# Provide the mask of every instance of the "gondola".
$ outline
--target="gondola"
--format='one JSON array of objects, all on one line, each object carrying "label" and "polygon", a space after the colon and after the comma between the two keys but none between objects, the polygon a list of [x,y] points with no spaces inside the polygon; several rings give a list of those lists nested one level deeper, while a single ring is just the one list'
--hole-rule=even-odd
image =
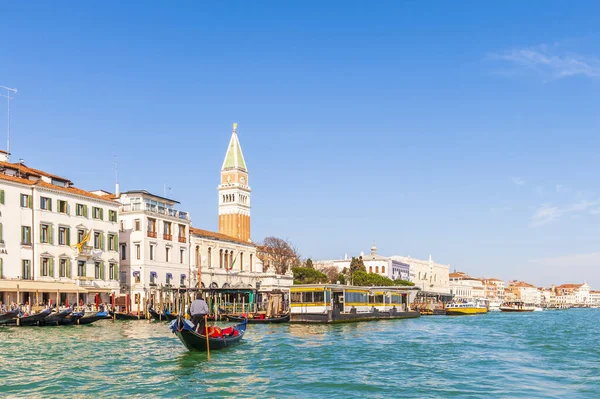
[{"label": "gondola", "polygon": [[68,315],[64,318],[59,321],[59,325],[74,325],[78,324],[78,322],[85,314],[84,310],[79,312],[73,312]]},{"label": "gondola", "polygon": [[9,311],[3,314],[0,314],[0,325],[5,324],[6,324],[11,320],[17,317],[19,313],[19,310],[15,310],[13,311]]},{"label": "gondola", "polygon": [[17,319],[18,319],[19,323],[18,325],[23,326],[36,326],[41,324],[45,318],[51,313],[51,309],[45,309],[38,313],[32,315],[26,316],[20,316],[14,319],[9,320],[5,325],[17,325]]},{"label": "gondola", "polygon": [[162,314],[158,312],[152,308],[149,309],[149,314],[151,315],[154,320],[161,321],[171,321],[176,319],[178,315],[170,313],[168,309],[163,313]]},{"label": "gondola", "polygon": [[[256,317],[254,318],[248,318],[248,324],[262,324],[281,323],[285,323],[289,322],[290,318],[290,313],[284,315],[273,317],[266,318],[262,319]],[[245,318],[241,316],[225,315],[223,316],[233,322],[242,322]]]},{"label": "gondola", "polygon": [[61,312],[52,313],[45,318],[40,324],[47,325],[60,325],[61,320],[62,320],[72,313],[72,309],[71,308],[67,308]]},{"label": "gondola", "polygon": [[[172,321],[169,326],[171,330],[181,341],[188,350],[193,351],[207,351],[207,340],[206,335],[197,333],[194,324],[190,321],[179,318]],[[227,328],[221,329],[213,327],[208,327],[209,334],[208,343],[210,350],[217,350],[232,346],[239,343],[242,339],[245,333],[247,325],[247,321],[245,318],[242,323]]]},{"label": "gondola", "polygon": [[110,316],[114,316],[116,320],[133,320],[144,319],[145,317],[143,313],[140,313],[139,318],[137,314],[120,312],[114,312],[110,311]]},{"label": "gondola", "polygon": [[106,312],[95,312],[97,313],[86,314],[77,321],[76,324],[83,325],[90,324],[96,321],[103,319],[108,319],[109,317],[108,313]]}]

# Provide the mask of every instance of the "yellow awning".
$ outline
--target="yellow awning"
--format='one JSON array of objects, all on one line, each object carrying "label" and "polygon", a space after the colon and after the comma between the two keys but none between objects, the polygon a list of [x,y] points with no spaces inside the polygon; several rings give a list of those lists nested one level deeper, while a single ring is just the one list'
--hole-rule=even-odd
[{"label": "yellow awning", "polygon": [[[72,283],[50,282],[38,281],[16,280],[0,280],[0,292],[18,292],[16,291],[25,292],[50,292],[54,293],[58,291],[64,293],[86,293],[89,291],[85,288]],[[95,292],[104,292],[103,290]]]}]

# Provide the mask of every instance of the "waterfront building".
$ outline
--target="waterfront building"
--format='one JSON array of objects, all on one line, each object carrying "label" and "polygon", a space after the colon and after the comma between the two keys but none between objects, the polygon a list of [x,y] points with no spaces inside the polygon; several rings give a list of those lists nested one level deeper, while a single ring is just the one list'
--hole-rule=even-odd
[{"label": "waterfront building", "polygon": [[402,256],[392,256],[391,259],[399,261],[409,265],[410,269],[409,277],[409,281],[413,282],[418,287],[425,292],[435,293],[443,295],[450,296],[450,292],[449,265],[440,264],[433,261],[431,255],[428,260],[424,260]]},{"label": "waterfront building", "polygon": [[538,290],[534,285],[521,281],[514,280],[509,282],[507,289],[509,294],[505,294],[505,301],[511,301],[519,300],[527,304],[540,304],[541,302],[540,294]]},{"label": "waterfront building", "polygon": [[69,179],[27,166],[24,162],[10,163],[6,151],[0,151],[0,298],[3,302],[36,303],[53,301],[62,303],[95,302],[97,295],[99,301],[108,302],[110,294],[119,291],[118,276],[119,267],[118,244],[118,204],[102,195],[77,188]]},{"label": "waterfront building", "polygon": [[481,280],[483,281],[485,292],[485,297],[491,301],[500,301],[500,302],[504,301],[505,282],[499,279],[495,278],[485,278]]},{"label": "waterfront building", "polygon": [[191,220],[187,212],[176,209],[177,201],[150,193],[144,190],[134,190],[121,193],[117,192],[115,196],[120,205],[119,212],[119,247],[121,266],[120,274],[121,294],[129,296],[131,309],[136,310],[137,302],[143,311],[143,300],[156,299],[156,289],[164,287],[189,287],[190,269],[190,241],[189,236]]},{"label": "waterfront building", "polygon": [[551,306],[554,302],[555,304],[555,296],[553,290],[550,288],[546,288],[540,287],[538,289],[540,300],[539,304],[543,306]]},{"label": "waterfront building", "polygon": [[458,272],[449,273],[450,287],[450,291],[454,299],[459,300],[469,300],[481,298],[486,298],[485,289],[482,279],[472,277],[463,272]]},{"label": "waterfront building", "polygon": [[600,291],[598,291],[590,290],[589,295],[589,304],[593,306],[600,306]]},{"label": "waterfront building", "polygon": [[557,304],[570,306],[579,305],[584,305],[588,304],[589,300],[590,290],[590,286],[586,283],[581,284],[563,284],[555,287],[556,297]]}]

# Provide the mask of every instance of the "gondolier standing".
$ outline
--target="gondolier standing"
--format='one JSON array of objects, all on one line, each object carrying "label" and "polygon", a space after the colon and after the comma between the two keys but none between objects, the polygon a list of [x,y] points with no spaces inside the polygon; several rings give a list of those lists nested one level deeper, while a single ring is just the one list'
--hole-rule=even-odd
[{"label": "gondolier standing", "polygon": [[207,304],[202,297],[202,293],[198,292],[195,299],[192,303],[190,307],[190,312],[192,319],[192,323],[196,324],[196,331],[202,334],[204,333],[205,325],[205,321],[204,317],[208,314],[209,310]]}]

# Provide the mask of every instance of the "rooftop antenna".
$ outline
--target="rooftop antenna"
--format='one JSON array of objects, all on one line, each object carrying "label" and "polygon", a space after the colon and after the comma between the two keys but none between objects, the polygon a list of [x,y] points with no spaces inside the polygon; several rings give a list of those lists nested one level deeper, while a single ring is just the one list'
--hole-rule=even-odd
[{"label": "rooftop antenna", "polygon": [[8,108],[8,112],[7,117],[8,121],[7,140],[7,157],[9,160],[10,154],[10,100],[13,98],[9,96],[11,92],[16,93],[17,93],[17,89],[4,86],[0,85],[0,88],[8,90],[7,91],[7,95],[2,95],[2,96],[7,98]]}]

